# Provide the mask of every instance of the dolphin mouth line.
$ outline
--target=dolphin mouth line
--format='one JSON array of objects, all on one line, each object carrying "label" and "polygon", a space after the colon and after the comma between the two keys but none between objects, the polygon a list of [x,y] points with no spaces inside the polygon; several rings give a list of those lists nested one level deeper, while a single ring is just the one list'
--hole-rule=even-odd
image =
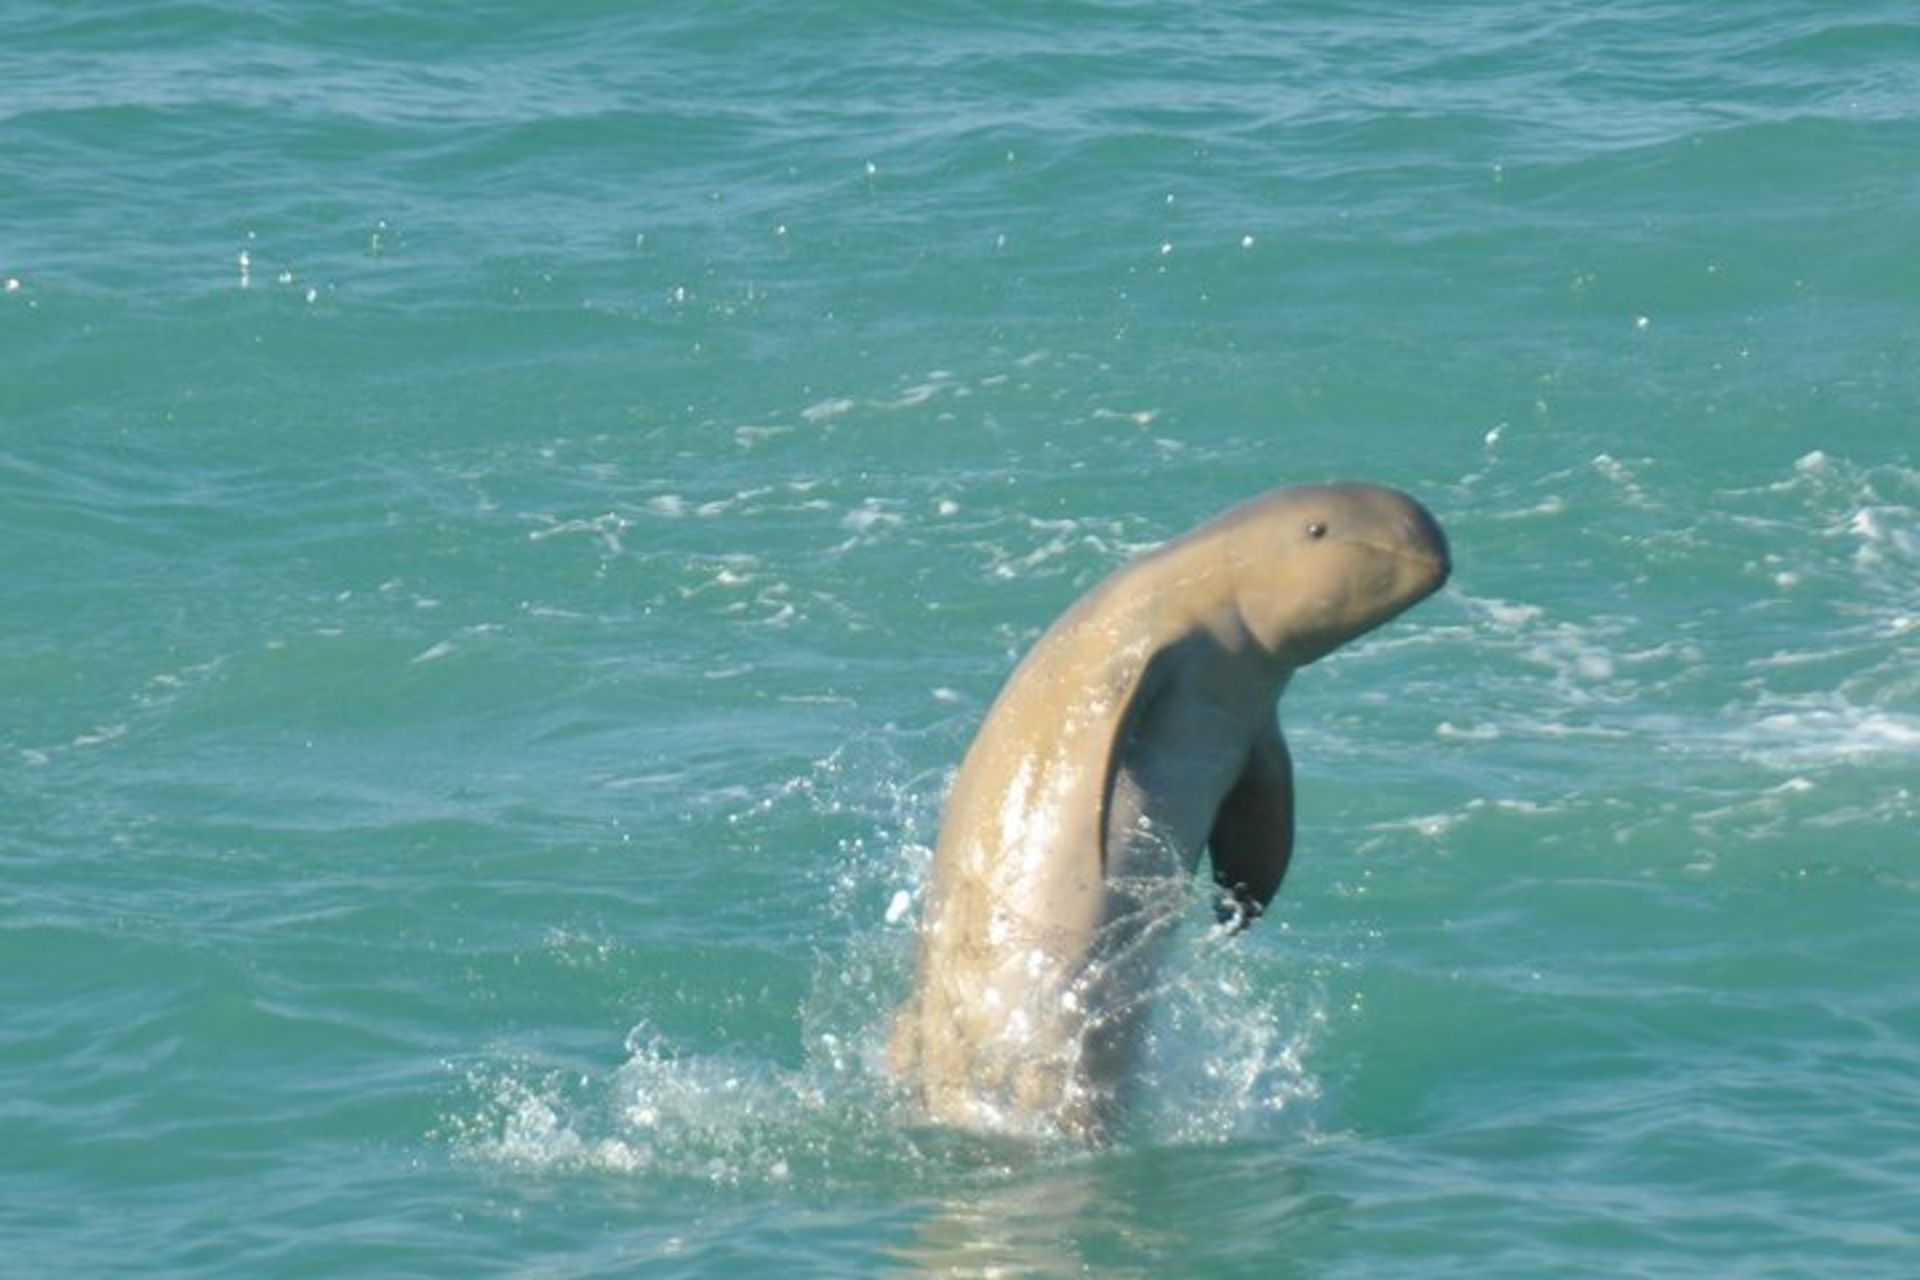
[{"label": "dolphin mouth line", "polygon": [[1450,576],[1452,567],[1451,556],[1444,554],[1411,550],[1405,548],[1368,541],[1358,541],[1359,545],[1396,559],[1410,561],[1433,570],[1443,583]]}]

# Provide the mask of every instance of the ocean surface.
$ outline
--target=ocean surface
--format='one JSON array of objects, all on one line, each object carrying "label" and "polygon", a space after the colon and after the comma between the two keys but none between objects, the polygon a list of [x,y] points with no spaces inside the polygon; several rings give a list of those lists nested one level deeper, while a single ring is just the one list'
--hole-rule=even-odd
[{"label": "ocean surface", "polygon": [[[0,1271],[24,1276],[621,1276],[1900,1277],[1920,1275],[1920,19],[1905,0],[1197,3],[489,3],[8,0],[0,38]],[[1270,486],[1346,478],[1404,486],[1438,513],[1457,559],[1444,593],[1296,678],[1281,707],[1301,787],[1300,851],[1276,910],[1243,937],[1217,936],[1201,892],[1169,965],[1137,1114],[1111,1146],[973,1138],[920,1124],[882,1068],[945,786],[999,681],[1054,615],[1125,559]]]}]

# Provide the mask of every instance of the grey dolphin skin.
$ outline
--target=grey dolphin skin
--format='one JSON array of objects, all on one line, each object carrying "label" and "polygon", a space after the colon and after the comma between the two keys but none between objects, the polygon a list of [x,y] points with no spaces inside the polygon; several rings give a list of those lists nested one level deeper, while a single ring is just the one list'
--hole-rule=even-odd
[{"label": "grey dolphin skin", "polygon": [[1447,541],[1432,514],[1406,494],[1368,484],[1281,488],[1233,509],[1111,574],[1061,616],[1022,660],[993,703],[954,780],[942,820],[921,922],[915,989],[893,1026],[889,1060],[936,1123],[983,1131],[1104,1137],[1123,1114],[1127,1081],[1145,1031],[1159,955],[1205,849],[1229,919],[1247,924],[1276,894],[1293,852],[1292,764],[1275,716],[1276,702],[1294,671],[1394,617],[1443,586],[1451,570]]}]

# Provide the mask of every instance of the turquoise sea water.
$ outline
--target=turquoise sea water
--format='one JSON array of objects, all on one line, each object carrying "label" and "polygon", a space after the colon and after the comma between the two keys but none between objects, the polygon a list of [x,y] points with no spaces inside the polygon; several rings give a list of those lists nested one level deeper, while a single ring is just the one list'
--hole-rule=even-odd
[{"label": "turquoise sea water", "polygon": [[[11,0],[0,12],[0,1182],[3,1269],[24,1275],[519,1275],[1870,1276],[1920,1275],[1920,155],[1920,18],[1896,3],[1254,3],[461,5]],[[1241,939],[1213,938],[1200,896],[1169,973],[1140,1116],[1110,1150],[979,1142],[916,1125],[879,1066],[887,1012],[906,990],[918,891],[946,780],[1014,657],[1073,596],[1130,556],[1271,485],[1339,477],[1406,486],[1447,525],[1458,567],[1441,597],[1296,679],[1283,708],[1302,787],[1301,851],[1276,911]]]}]

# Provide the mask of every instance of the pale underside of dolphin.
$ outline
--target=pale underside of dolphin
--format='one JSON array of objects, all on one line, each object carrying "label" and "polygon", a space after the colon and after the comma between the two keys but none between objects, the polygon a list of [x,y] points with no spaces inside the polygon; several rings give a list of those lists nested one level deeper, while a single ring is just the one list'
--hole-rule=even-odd
[{"label": "pale underside of dolphin", "polygon": [[950,788],[926,894],[914,991],[895,1023],[889,1058],[935,1122],[973,1129],[1103,1136],[1117,1120],[1146,1025],[1161,945],[1188,898],[1188,883],[1204,850],[1233,917],[1249,922],[1276,893],[1290,861],[1294,837],[1292,767],[1274,707],[1293,672],[1417,603],[1442,585],[1451,569],[1446,539],[1427,509],[1397,490],[1355,484],[1280,489],[1241,505],[1115,572],[1074,604],[1039,638],[995,699]]}]

